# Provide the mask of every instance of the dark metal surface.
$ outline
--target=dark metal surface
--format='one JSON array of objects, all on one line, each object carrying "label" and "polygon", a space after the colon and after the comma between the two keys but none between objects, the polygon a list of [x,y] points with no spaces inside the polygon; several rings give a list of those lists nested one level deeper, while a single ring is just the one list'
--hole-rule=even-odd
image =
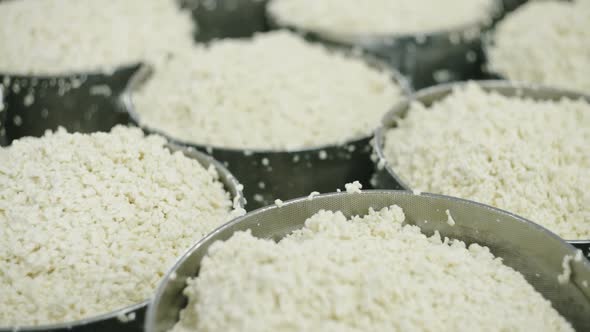
[{"label": "dark metal surface", "polygon": [[[284,28],[298,32],[310,40],[324,43],[330,45],[336,45],[353,48],[359,47],[381,58],[406,76],[414,89],[418,89],[440,83],[481,78],[482,74],[483,55],[479,31],[486,31],[491,23],[473,24],[449,30],[418,35],[372,36],[355,37],[351,36],[331,36],[325,35],[298,27],[282,24],[267,10],[267,21],[269,26],[275,28]],[[491,14],[492,19],[502,14],[502,6],[499,1],[497,7]],[[473,36],[465,37],[470,32],[474,32]]]},{"label": "dark metal surface", "polygon": [[[139,332],[144,330],[143,326],[148,300],[104,314],[77,321],[58,324],[34,326],[22,327],[4,327],[0,321],[0,332],[8,332],[17,330],[21,332],[39,332],[43,331],[52,332],[93,332],[97,331],[106,332]],[[197,160],[203,167],[207,168],[211,165],[216,169],[219,175],[219,181],[224,184],[225,189],[229,192],[232,200],[242,207],[246,203],[239,183],[231,173],[220,163],[209,156],[193,149],[188,148],[172,144],[168,144],[168,148],[172,151],[181,151],[188,157]],[[130,314],[135,315],[135,319],[126,322],[122,321],[119,317],[127,316]]]},{"label": "dark metal surface", "polygon": [[[385,135],[388,130],[396,127],[396,119],[405,117],[409,109],[410,100],[399,104],[391,111],[384,116],[382,124],[375,132],[375,138],[373,142],[373,148],[377,158],[374,164],[375,170],[372,182],[375,188],[384,189],[400,189],[411,190],[411,184],[406,183],[387,162],[383,151],[385,140]],[[514,82],[493,81],[482,81],[476,82],[486,91],[493,91],[506,96],[514,97],[514,96],[531,98],[537,100],[558,100],[562,98],[578,99],[582,98],[586,100],[590,103],[590,96],[581,94],[574,92],[551,87]],[[427,88],[416,92],[413,96],[412,101],[418,101],[428,107],[435,102],[440,100],[451,94],[454,87],[463,86],[468,83],[453,83]],[[571,240],[570,243],[583,250],[585,255],[590,254],[590,240],[583,240],[575,241]]]},{"label": "dark metal surface", "polygon": [[194,21],[197,23],[197,30],[195,35],[195,39],[200,42],[205,42],[219,38],[231,38],[248,37],[258,32],[267,30],[265,11],[266,0],[217,0],[213,1],[203,0],[180,0],[181,7],[191,10]]},{"label": "dark metal surface", "polygon": [[520,6],[527,2],[527,0],[503,0],[504,14],[506,14],[516,9]]},{"label": "dark metal surface", "polygon": [[41,137],[46,130],[54,130],[61,126],[71,131],[88,133],[98,131],[109,131],[115,124],[127,124],[129,120],[125,109],[120,106],[118,96],[124,91],[128,82],[140,65],[136,65],[120,69],[111,74],[77,74],[52,77],[48,77],[0,74],[0,85],[3,85],[6,117],[5,124],[7,145],[16,139],[27,136]]},{"label": "dark metal surface", "polygon": [[7,113],[5,99],[4,91],[4,87],[0,82],[0,147],[8,145],[7,139],[6,136],[6,125]]},{"label": "dark metal surface", "polygon": [[[135,111],[132,100],[132,93],[138,90],[151,74],[150,68],[144,67],[130,80],[128,92],[122,95],[122,102],[129,112],[131,121],[142,128],[145,132],[158,134],[177,144],[191,147],[209,154],[224,164],[244,186],[244,190],[249,210],[272,204],[276,198],[284,200],[307,195],[313,191],[331,192],[339,188],[343,189],[345,184],[358,180],[366,188],[370,186],[370,178],[372,174],[371,149],[369,142],[372,136],[362,137],[340,145],[329,145],[291,151],[249,150],[217,147],[187,142],[174,138],[173,134],[163,132],[143,125],[139,113]],[[377,59],[369,55],[354,55],[350,56],[361,56],[363,60],[373,67],[390,72],[392,78],[401,88],[405,97],[412,93],[404,77]]]},{"label": "dark metal surface", "polygon": [[[590,263],[585,259],[579,262],[572,261],[572,282],[562,285],[557,282],[557,276],[562,273],[562,260],[565,255],[575,255],[575,249],[552,233],[529,221],[504,211],[470,201],[438,195],[426,194],[417,196],[407,192],[395,191],[370,191],[359,194],[325,194],[310,200],[303,198],[288,202],[280,208],[273,206],[254,211],[217,229],[192,248],[175,266],[160,285],[149,307],[145,324],[147,332],[164,332],[171,328],[178,320],[180,310],[186,306],[187,300],[181,291],[185,288],[187,278],[197,276],[200,262],[213,242],[230,238],[237,231],[251,230],[254,236],[278,240],[294,230],[302,227],[305,220],[320,210],[341,210],[347,217],[366,214],[370,206],[376,210],[395,204],[403,209],[408,223],[418,225],[426,235],[431,235],[436,229],[444,236],[489,247],[494,255],[502,258],[504,263],[523,274],[526,279],[539,292],[579,331],[590,331],[590,289],[581,284],[586,280],[590,280]],[[452,227],[445,222],[424,222],[447,220],[446,210],[451,210],[456,223]]]}]

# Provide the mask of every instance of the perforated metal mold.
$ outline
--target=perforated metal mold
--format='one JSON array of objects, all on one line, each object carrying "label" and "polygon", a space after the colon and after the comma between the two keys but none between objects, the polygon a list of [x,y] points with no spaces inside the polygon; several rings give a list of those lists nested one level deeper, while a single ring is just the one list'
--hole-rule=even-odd
[{"label": "perforated metal mold", "polygon": [[[446,84],[424,89],[416,92],[411,100],[399,104],[392,110],[383,117],[382,124],[375,132],[375,138],[373,142],[373,149],[375,153],[375,163],[374,161],[375,172],[371,181],[374,187],[378,189],[395,189],[412,190],[411,185],[404,180],[391,166],[387,161],[384,154],[385,135],[388,130],[395,127],[397,119],[405,117],[412,101],[418,101],[428,107],[435,102],[444,98],[452,92],[453,88],[464,85],[469,83],[456,83]],[[579,93],[551,87],[519,82],[512,82],[499,80],[477,81],[476,83],[486,91],[493,91],[502,95],[513,97],[516,96],[530,98],[538,100],[558,100],[562,98],[577,99],[584,99],[590,103],[590,96]],[[585,255],[590,254],[590,240],[567,240],[568,242],[581,249]]]},{"label": "perforated metal mold", "polygon": [[[320,210],[340,210],[347,216],[366,214],[369,208],[378,209],[396,204],[403,209],[408,223],[418,225],[426,235],[431,235],[436,229],[444,236],[461,240],[468,244],[476,242],[487,247],[507,265],[522,273],[528,282],[534,286],[579,331],[590,330],[590,289],[583,286],[585,280],[590,280],[590,263],[586,260],[572,261],[572,277],[569,283],[559,285],[557,277],[562,271],[562,262],[565,255],[575,255],[576,249],[546,229],[513,214],[478,203],[451,197],[430,194],[416,195],[402,191],[365,191],[359,194],[337,193],[320,195],[311,200],[302,198],[286,202],[282,207],[272,206],[257,210],[220,227],[198,243],[182,258],[162,281],[149,307],[145,326],[147,332],[161,332],[169,330],[179,319],[179,312],[186,306],[187,300],[182,293],[187,279],[198,275],[200,262],[211,244],[217,241],[229,239],[235,232],[249,230],[257,237],[277,240],[303,226],[305,220]],[[453,227],[447,224],[446,210],[450,210],[456,223]]]},{"label": "perforated metal mold", "polygon": [[[152,73],[151,68],[144,66],[131,78],[127,91],[121,97],[121,102],[126,108],[132,122],[148,133],[158,134],[179,145],[188,146],[209,154],[224,164],[244,186],[245,196],[247,200],[247,209],[250,210],[271,204],[278,198],[285,200],[306,195],[313,191],[332,192],[348,183],[358,180],[367,188],[372,173],[371,150],[370,142],[372,135],[356,138],[340,144],[335,144],[285,151],[254,149],[242,149],[213,146],[178,140],[173,134],[143,125],[140,114],[135,110],[132,95],[148,80]],[[404,98],[411,94],[411,90],[404,76],[371,55],[351,53],[346,50],[336,48],[335,51],[341,51],[352,57],[360,57],[371,66],[390,73],[391,79],[401,87]]]},{"label": "perforated metal mold", "polygon": [[448,29],[414,34],[363,36],[352,36],[321,33],[300,27],[284,24],[267,9],[266,13],[269,27],[279,29],[288,29],[301,34],[311,41],[315,41],[330,45],[336,45],[341,47],[360,48],[375,55],[406,76],[414,89],[418,89],[440,83],[478,78],[482,76],[483,55],[480,35],[489,29],[496,18],[502,14],[503,4],[501,0],[496,0],[494,6],[490,10],[488,21],[463,25]]},{"label": "perforated metal mold", "polygon": [[[128,306],[103,314],[86,318],[81,320],[56,324],[32,326],[4,326],[0,325],[0,332],[11,332],[15,331],[24,332],[39,332],[43,331],[50,332],[89,332],[100,331],[125,332],[129,331],[134,332],[139,332],[144,330],[143,326],[145,314],[149,300],[143,302]],[[203,167],[207,168],[211,165],[216,169],[220,180],[234,201],[238,203],[238,206],[243,207],[245,202],[240,184],[230,172],[222,165],[211,157],[196,150],[172,144],[168,144],[167,148],[173,151],[181,151],[188,157],[197,160]],[[125,317],[132,318],[126,321]]]}]

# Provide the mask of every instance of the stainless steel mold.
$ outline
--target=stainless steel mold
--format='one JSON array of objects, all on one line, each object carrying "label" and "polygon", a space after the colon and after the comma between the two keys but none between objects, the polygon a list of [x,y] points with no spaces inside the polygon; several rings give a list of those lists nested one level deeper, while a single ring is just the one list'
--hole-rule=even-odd
[{"label": "stainless steel mold", "polygon": [[482,74],[481,69],[483,62],[480,34],[488,29],[496,18],[502,14],[502,2],[497,0],[495,7],[491,9],[489,22],[482,22],[478,24],[471,24],[451,29],[413,35],[352,36],[338,36],[322,34],[299,27],[284,25],[267,10],[267,19],[269,27],[293,30],[305,36],[309,39],[327,44],[354,48],[359,47],[377,56],[398,70],[407,77],[414,89],[418,89],[440,83],[480,78]]},{"label": "stainless steel mold", "polygon": [[[341,145],[328,145],[289,151],[259,150],[248,150],[210,146],[182,141],[175,138],[173,133],[167,133],[143,125],[139,113],[134,110],[132,99],[133,92],[140,88],[141,84],[149,79],[151,71],[148,67],[143,67],[130,81],[128,93],[123,94],[123,102],[128,110],[131,120],[147,132],[159,134],[180,145],[189,146],[209,154],[224,164],[244,186],[245,196],[247,200],[247,209],[250,210],[274,203],[275,199],[287,199],[307,195],[313,191],[330,192],[343,187],[347,183],[358,180],[367,188],[372,173],[370,136],[357,138]],[[371,65],[391,72],[392,80],[397,82],[401,87],[405,95],[410,95],[410,90],[403,76],[369,55],[362,58]]]},{"label": "stainless steel mold", "polygon": [[[89,332],[102,331],[117,332],[122,331],[140,332],[144,330],[143,326],[146,309],[149,299],[142,302],[103,314],[76,321],[57,324],[33,326],[3,326],[0,321],[0,332],[10,332],[14,331],[25,332],[39,332],[43,331],[50,332]],[[167,147],[172,151],[182,151],[187,157],[195,159],[206,168],[213,164],[219,175],[219,179],[234,200],[243,208],[245,202],[240,184],[230,172],[222,165],[211,157],[196,150],[171,144]],[[135,317],[125,322],[125,317]]]},{"label": "stainless steel mold", "polygon": [[[400,191],[368,191],[360,194],[336,193],[322,195],[310,200],[302,198],[287,202],[281,207],[272,206],[254,211],[219,228],[202,240],[183,257],[162,281],[148,309],[145,328],[147,332],[166,332],[179,320],[179,312],[186,306],[187,300],[182,291],[185,287],[187,278],[198,276],[200,262],[213,242],[230,238],[233,233],[250,229],[255,237],[278,240],[294,230],[302,227],[305,220],[320,210],[340,210],[347,216],[367,214],[369,207],[377,209],[396,204],[404,210],[408,223],[418,225],[426,235],[431,235],[436,229],[444,236],[461,240],[468,244],[476,242],[489,247],[494,255],[502,258],[504,263],[523,274],[527,281],[531,284],[579,331],[590,330],[590,288],[584,287],[582,283],[590,278],[590,263],[585,259],[571,264],[573,274],[570,282],[563,285],[558,283],[557,276],[562,273],[562,262],[565,255],[575,255],[576,250],[551,232],[529,221],[504,211],[470,201],[445,196],[428,194],[418,195]],[[445,222],[423,222],[426,221],[447,220],[446,209],[452,211],[456,224],[452,227]]]},{"label": "stainless steel mold", "polygon": [[[396,118],[402,118],[408,113],[410,100],[399,104],[391,111],[384,116],[381,126],[376,130],[373,148],[376,154],[375,167],[375,173],[372,180],[373,185],[377,188],[384,189],[398,189],[411,190],[411,184],[406,182],[386,161],[383,149],[385,141],[385,135],[386,131],[396,126]],[[481,81],[477,82],[485,91],[493,91],[506,96],[513,96],[526,97],[541,100],[558,100],[562,98],[578,99],[582,98],[586,100],[590,103],[590,96],[551,87],[504,81],[492,81]],[[446,84],[424,89],[415,93],[412,100],[420,102],[428,106],[450,94],[454,87],[464,85],[467,83],[454,83],[452,84]],[[585,254],[590,253],[590,239],[586,240],[568,240],[568,242],[583,250]]]}]

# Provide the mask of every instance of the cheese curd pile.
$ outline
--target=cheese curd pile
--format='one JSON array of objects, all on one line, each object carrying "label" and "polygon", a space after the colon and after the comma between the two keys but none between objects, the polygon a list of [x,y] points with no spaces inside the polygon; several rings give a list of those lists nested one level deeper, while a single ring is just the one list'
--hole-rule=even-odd
[{"label": "cheese curd pile", "polygon": [[65,322],[94,316],[147,300],[164,274],[184,252],[206,234],[232,217],[232,201],[222,185],[214,168],[205,169],[195,160],[187,158],[180,152],[172,153],[164,147],[165,140],[157,136],[144,137],[141,130],[116,126],[110,133],[70,134],[62,130],[37,138],[27,138],[15,141],[8,147],[0,150],[0,326],[26,326]]},{"label": "cheese curd pile", "polygon": [[332,36],[351,36],[420,34],[452,29],[489,22],[497,6],[496,0],[449,0],[445,1],[433,0],[367,0],[363,1],[353,0],[271,0],[268,9],[271,14],[280,24],[297,27]]},{"label": "cheese curd pile", "polygon": [[569,240],[590,238],[590,180],[590,104],[584,100],[536,101],[527,98],[505,97],[495,93],[488,93],[473,82],[463,86],[456,87],[450,95],[429,107],[416,103],[411,104],[406,117],[385,134],[384,154],[390,166],[411,188],[465,198],[494,206],[522,216],[542,225]]},{"label": "cheese curd pile", "polygon": [[324,46],[308,43],[296,35],[283,31],[255,35],[252,39],[216,41],[207,46],[196,46],[192,52],[178,54],[158,69],[132,99],[141,124],[165,133],[176,139],[199,144],[230,148],[248,149],[289,150],[335,144],[368,136],[378,126],[381,116],[403,97],[401,88],[393,80],[389,71],[374,69],[363,61],[328,51]]},{"label": "cheese curd pile", "polygon": [[489,69],[504,76],[510,80],[525,81],[556,86],[586,93],[590,93],[590,0],[578,0],[573,2],[563,1],[532,1],[522,6],[499,23],[494,34],[493,43],[489,48]]},{"label": "cheese curd pile", "polygon": [[505,265],[485,247],[441,237],[437,232],[431,237],[422,234],[417,226],[404,225],[405,216],[401,208],[393,206],[377,211],[370,210],[366,216],[347,219],[341,212],[321,211],[307,220],[303,229],[295,231],[278,242],[253,237],[250,232],[237,232],[228,241],[213,243],[201,263],[198,277],[189,280],[184,293],[190,300],[180,315],[180,321],[172,328],[172,332],[207,331],[472,331],[574,331],[569,323],[516,271]]},{"label": "cheese curd pile", "polygon": [[142,61],[157,64],[165,59],[175,50],[193,47],[193,24],[189,12],[182,12],[175,0],[121,0],[113,1],[91,0],[9,0],[0,2],[0,69],[0,73],[33,74],[37,75],[97,71],[110,72],[120,66],[135,64]]}]

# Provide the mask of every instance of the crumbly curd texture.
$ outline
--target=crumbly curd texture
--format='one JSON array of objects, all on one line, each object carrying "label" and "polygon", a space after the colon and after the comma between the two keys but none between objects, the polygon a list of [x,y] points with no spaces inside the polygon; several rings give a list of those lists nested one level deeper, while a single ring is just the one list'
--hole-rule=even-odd
[{"label": "crumbly curd texture", "polygon": [[437,232],[431,237],[424,235],[417,226],[404,224],[405,217],[401,208],[392,206],[378,211],[370,210],[368,214],[347,219],[341,212],[321,211],[306,220],[303,228],[295,231],[278,242],[253,237],[249,231],[235,233],[228,241],[214,243],[201,263],[198,277],[189,280],[184,292],[189,301],[172,332],[204,331],[457,331],[573,331],[572,327],[552,307],[519,273],[504,264],[485,247],[441,237]]},{"label": "crumbly curd texture", "polygon": [[458,28],[470,25],[475,25],[489,21],[497,6],[495,0],[449,0],[445,1],[433,0],[366,0],[362,1],[352,0],[271,0],[268,7],[269,11],[280,24],[297,27],[332,36],[360,36],[383,35],[416,35]]},{"label": "crumbly curd texture", "polygon": [[566,239],[590,239],[590,176],[590,104],[583,100],[536,101],[529,98],[507,97],[491,92],[486,92],[474,82],[463,86],[456,87],[450,95],[428,107],[418,103],[411,104],[406,117],[397,121],[397,125],[385,134],[384,155],[392,169],[411,187],[426,191],[460,197],[485,203],[517,214],[544,226]]},{"label": "crumbly curd texture", "polygon": [[105,313],[147,300],[164,274],[183,253],[210,231],[231,218],[232,202],[213,168],[205,169],[196,160],[187,158],[180,152],[172,153],[164,147],[165,140],[157,136],[144,136],[140,129],[118,126],[109,133],[71,134],[62,129],[39,138],[26,138],[14,141],[10,147],[0,149],[0,326],[28,326],[67,322]]},{"label": "crumbly curd texture", "polygon": [[402,90],[392,78],[390,70],[372,68],[363,61],[332,52],[321,45],[308,43],[293,33],[280,31],[256,35],[250,39],[214,41],[208,45],[197,46],[189,53],[179,53],[158,69],[133,97],[135,108],[142,124],[165,133],[177,139],[198,144],[241,149],[290,150],[342,143],[370,135],[378,125],[382,115],[403,97]]},{"label": "crumbly curd texture", "polygon": [[522,81],[554,86],[590,94],[590,0],[577,0],[572,2],[564,1],[530,1],[506,17],[503,21],[499,23],[494,34],[493,43],[489,50],[489,69],[502,75],[511,80]]},{"label": "crumbly curd texture", "polygon": [[144,62],[156,65],[178,50],[192,47],[194,25],[188,11],[182,11],[176,0],[119,0],[113,1],[91,0],[9,0],[0,2],[0,73],[12,73],[32,75],[64,74],[75,72],[103,72],[108,73],[121,66]]}]

